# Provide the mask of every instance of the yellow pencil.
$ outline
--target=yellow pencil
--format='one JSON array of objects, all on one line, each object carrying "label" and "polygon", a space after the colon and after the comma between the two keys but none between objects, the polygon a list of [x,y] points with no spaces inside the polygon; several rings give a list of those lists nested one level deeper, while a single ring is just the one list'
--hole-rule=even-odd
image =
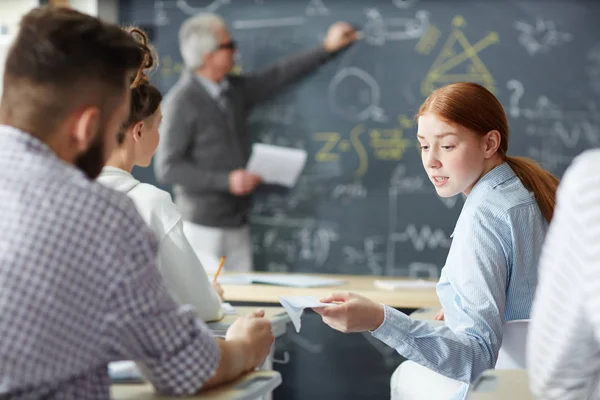
[{"label": "yellow pencil", "polygon": [[216,273],[214,276],[213,281],[213,283],[216,283],[217,281],[217,279],[221,271],[225,261],[225,256],[222,256],[220,260],[220,263]]}]

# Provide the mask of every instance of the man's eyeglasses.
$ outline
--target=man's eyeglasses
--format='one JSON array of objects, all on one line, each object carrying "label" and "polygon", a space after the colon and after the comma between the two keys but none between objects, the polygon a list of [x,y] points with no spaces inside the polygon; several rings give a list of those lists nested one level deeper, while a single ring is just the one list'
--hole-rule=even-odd
[{"label": "man's eyeglasses", "polygon": [[233,40],[230,41],[225,43],[223,43],[219,44],[218,49],[221,49],[236,50],[237,46],[236,42]]}]

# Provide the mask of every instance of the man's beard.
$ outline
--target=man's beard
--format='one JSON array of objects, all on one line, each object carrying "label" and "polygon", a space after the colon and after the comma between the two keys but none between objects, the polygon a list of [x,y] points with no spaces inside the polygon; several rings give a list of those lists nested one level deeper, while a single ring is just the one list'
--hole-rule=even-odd
[{"label": "man's beard", "polygon": [[97,178],[101,172],[106,160],[104,158],[104,134],[103,129],[96,135],[96,137],[88,149],[88,150],[78,156],[75,160],[75,166],[82,170],[89,179],[93,180]]}]

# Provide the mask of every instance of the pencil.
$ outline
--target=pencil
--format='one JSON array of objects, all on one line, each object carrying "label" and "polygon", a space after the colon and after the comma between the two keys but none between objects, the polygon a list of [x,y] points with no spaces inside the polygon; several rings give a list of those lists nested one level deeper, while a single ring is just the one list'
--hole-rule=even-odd
[{"label": "pencil", "polygon": [[220,263],[216,273],[215,274],[213,279],[213,283],[216,283],[219,275],[221,271],[225,261],[225,256],[222,256],[220,260]]}]

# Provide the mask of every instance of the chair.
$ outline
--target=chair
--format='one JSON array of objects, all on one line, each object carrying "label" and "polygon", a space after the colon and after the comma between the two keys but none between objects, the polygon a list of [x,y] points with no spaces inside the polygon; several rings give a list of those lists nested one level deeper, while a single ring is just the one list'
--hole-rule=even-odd
[{"label": "chair", "polygon": [[526,344],[528,328],[530,320],[526,319],[527,320],[516,320],[506,322],[503,327],[503,337],[502,344],[500,349],[495,367],[496,370],[515,369],[526,369]]}]

